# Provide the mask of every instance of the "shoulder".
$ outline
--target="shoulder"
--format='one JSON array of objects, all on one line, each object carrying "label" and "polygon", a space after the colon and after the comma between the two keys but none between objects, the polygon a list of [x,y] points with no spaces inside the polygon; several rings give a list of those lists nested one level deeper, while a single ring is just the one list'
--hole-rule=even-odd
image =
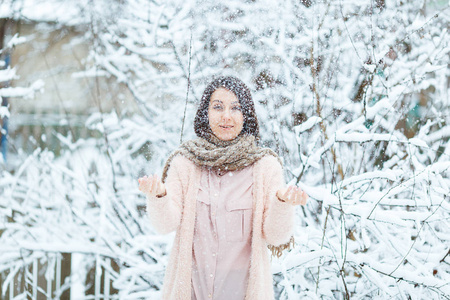
[{"label": "shoulder", "polygon": [[276,157],[273,155],[268,154],[261,158],[256,164],[263,168],[276,169],[282,169],[282,166],[280,162],[278,157]]},{"label": "shoulder", "polygon": [[263,157],[256,162],[254,168],[255,175],[262,175],[264,179],[265,178],[269,178],[273,176],[279,176],[283,173],[283,169],[278,157],[268,154]]},{"label": "shoulder", "polygon": [[174,168],[174,169],[185,170],[191,170],[191,169],[196,167],[196,165],[190,160],[181,154],[178,154],[173,157],[171,163],[170,161],[170,166]]},{"label": "shoulder", "polygon": [[171,158],[166,167],[167,169],[166,173],[163,172],[162,178],[166,178],[167,183],[172,183],[179,182],[182,186],[186,186],[190,184],[189,182],[194,178],[197,178],[196,174],[199,174],[199,168],[190,160],[181,154],[177,154]]},{"label": "shoulder", "polygon": [[268,154],[270,155],[266,155],[255,163],[254,170],[254,182],[258,184],[262,187],[264,192],[268,192],[267,188],[276,188],[282,185],[284,180],[283,169],[278,157]]}]

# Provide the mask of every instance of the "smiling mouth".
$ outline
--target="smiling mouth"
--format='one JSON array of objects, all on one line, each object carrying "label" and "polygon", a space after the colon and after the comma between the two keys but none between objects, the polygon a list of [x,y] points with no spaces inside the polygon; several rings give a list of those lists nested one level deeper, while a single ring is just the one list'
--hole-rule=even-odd
[{"label": "smiling mouth", "polygon": [[221,125],[220,127],[224,129],[230,129],[234,127],[230,125],[229,126]]}]

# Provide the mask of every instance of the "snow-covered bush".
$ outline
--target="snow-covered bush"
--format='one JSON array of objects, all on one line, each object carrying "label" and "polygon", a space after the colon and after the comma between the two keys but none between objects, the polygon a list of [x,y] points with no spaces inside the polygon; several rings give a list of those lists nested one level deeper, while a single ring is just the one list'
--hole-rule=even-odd
[{"label": "snow-covered bush", "polygon": [[129,0],[110,3],[96,1],[84,6],[86,37],[93,47],[85,68],[108,74],[129,89],[142,113],[131,116],[119,115],[115,111],[94,113],[85,125],[99,131],[104,138],[67,144],[67,153],[56,159],[47,151],[36,151],[14,175],[4,172],[0,180],[0,207],[11,220],[4,223],[0,241],[13,259],[0,262],[2,268],[24,264],[28,256],[18,249],[27,249],[29,257],[41,251],[83,252],[104,263],[112,259],[120,269],[113,272],[113,285],[121,298],[157,297],[172,237],[155,235],[145,216],[143,195],[138,194],[136,180],[140,175],[160,172],[165,159],[181,140],[193,138],[192,122],[196,104],[206,84],[214,75],[229,74],[242,78],[252,89],[260,121],[263,144],[276,150],[284,160],[286,180],[303,188],[311,197],[307,205],[297,209],[296,248],[274,261],[275,287],[279,299],[320,299],[366,298],[431,299],[448,298],[450,294],[450,235],[449,202],[450,172],[449,61],[448,4],[437,1],[229,1],[220,3],[205,1],[152,1]]}]

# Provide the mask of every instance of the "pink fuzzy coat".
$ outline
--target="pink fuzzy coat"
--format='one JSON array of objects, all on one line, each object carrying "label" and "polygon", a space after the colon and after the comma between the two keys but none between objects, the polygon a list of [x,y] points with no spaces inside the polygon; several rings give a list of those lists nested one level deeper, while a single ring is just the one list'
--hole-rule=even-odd
[{"label": "pink fuzzy coat", "polygon": [[[197,199],[201,176],[201,169],[191,161],[182,156],[177,156],[172,161],[166,181],[167,196],[160,198],[147,196],[147,212],[154,227],[157,231],[164,234],[176,230],[176,236],[166,271],[162,293],[164,300],[191,300],[191,292],[192,249]],[[253,206],[252,249],[248,285],[245,299],[274,300],[273,281],[271,272],[270,257],[267,247],[268,244],[277,246],[288,242],[292,234],[294,221],[294,207],[290,205],[277,200],[276,191],[284,186],[282,168],[278,161],[275,157],[268,155],[256,162],[253,169]]]}]

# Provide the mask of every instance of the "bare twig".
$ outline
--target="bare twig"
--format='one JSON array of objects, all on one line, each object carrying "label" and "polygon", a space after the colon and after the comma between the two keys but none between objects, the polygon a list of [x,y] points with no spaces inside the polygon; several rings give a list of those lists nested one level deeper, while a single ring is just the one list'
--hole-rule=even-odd
[{"label": "bare twig", "polygon": [[[171,46],[173,50],[175,57],[176,58],[180,68],[181,69],[186,80],[190,81],[190,73],[191,72],[187,73],[183,63],[174,43],[172,42],[174,41],[169,41],[169,43]],[[196,94],[194,89],[192,85],[189,85],[189,86],[192,90],[194,96],[194,98]],[[191,58],[189,61],[189,65],[191,62]],[[199,100],[197,99],[196,99],[197,101]],[[190,68],[189,69],[190,71]]]},{"label": "bare twig", "polygon": [[362,270],[362,267],[367,267],[378,273],[396,280],[397,281],[403,281],[414,285],[426,287],[426,288],[434,291],[438,293],[442,296],[447,299],[450,299],[450,296],[446,295],[439,287],[427,285],[428,284],[417,282],[412,280],[406,279],[403,277],[394,276],[383,271],[377,269],[367,264],[361,262],[360,267]]},{"label": "bare twig", "polygon": [[185,105],[184,112],[182,121],[182,125],[180,139],[180,144],[182,143],[183,139],[184,127],[185,123],[186,113],[187,108],[189,91],[191,83],[190,79],[191,73],[191,62],[192,58],[191,54],[192,48],[192,30],[191,33],[190,41],[189,54],[188,72],[187,81],[187,87]]},{"label": "bare twig", "polygon": [[427,222],[427,220],[437,212],[440,207],[441,209],[442,203],[446,200],[446,196],[445,194],[441,202],[438,206],[426,219],[422,221],[422,225],[418,231],[416,237],[407,252],[394,269],[394,270],[389,273],[389,275],[392,275],[401,265],[406,259],[409,254],[413,248],[415,244],[418,239],[421,232]]},{"label": "bare twig", "polygon": [[[327,211],[324,226],[322,238],[321,245],[321,251],[323,248],[324,244],[325,234],[327,226],[328,217],[330,212],[331,207],[330,205],[327,209]],[[322,262],[320,262],[318,268],[318,273],[316,283],[316,295],[318,291],[319,280],[320,276],[320,266]]]},{"label": "bare twig", "polygon": [[[321,118],[321,120],[319,123],[322,131],[324,135],[324,139],[327,140],[329,139],[327,133],[327,129],[324,122],[322,118],[322,110],[320,101],[320,97],[318,92],[316,82],[316,78],[318,78],[317,72],[317,68],[315,67],[314,60],[314,44],[313,40],[311,44],[310,57],[310,68],[312,76],[312,90],[315,96],[316,102],[316,110],[317,116]],[[337,162],[337,159],[335,151],[333,146],[331,146],[330,149],[333,159],[334,162],[337,163],[338,171],[338,172],[343,180],[344,176],[343,170],[341,164]]]}]

